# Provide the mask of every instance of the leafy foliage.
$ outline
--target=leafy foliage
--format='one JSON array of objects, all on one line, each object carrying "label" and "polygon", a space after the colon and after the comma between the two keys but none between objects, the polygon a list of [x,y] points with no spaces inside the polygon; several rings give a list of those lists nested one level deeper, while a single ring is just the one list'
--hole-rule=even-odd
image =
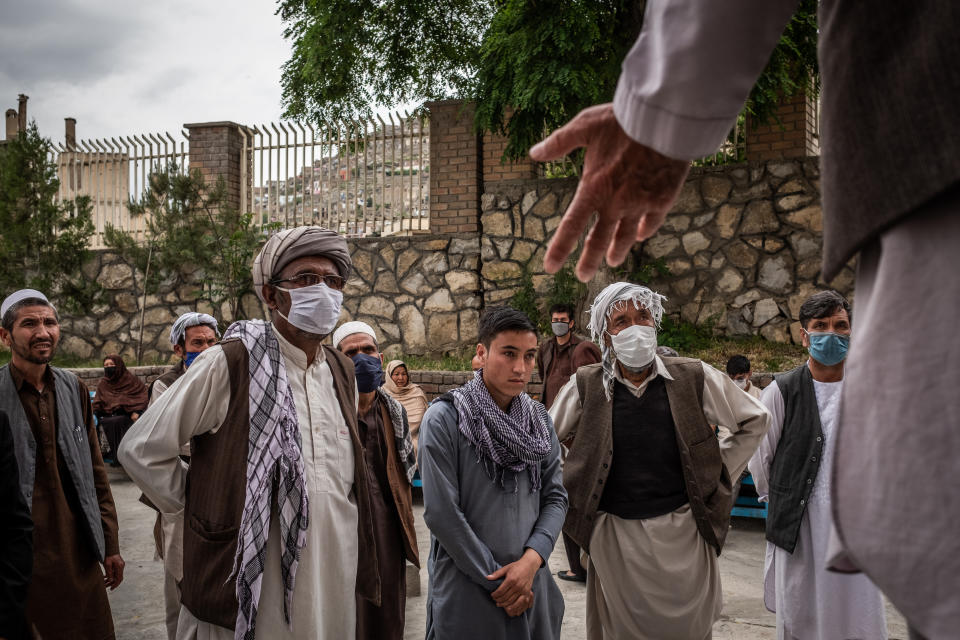
[{"label": "leafy foliage", "polygon": [[90,254],[86,246],[94,231],[89,197],[81,196],[71,202],[57,203],[56,195],[60,187],[56,164],[51,161],[51,143],[40,136],[35,121],[26,130],[0,148],[0,268],[0,291],[8,292],[27,287],[43,291],[61,309],[73,312],[84,312],[97,300],[100,289],[95,281],[86,281],[80,270]]},{"label": "leafy foliage", "polygon": [[577,307],[585,295],[587,290],[585,284],[576,278],[570,262],[568,261],[554,276],[550,287],[547,293],[545,306],[547,310],[555,304],[569,304]]},{"label": "leafy foliage", "polygon": [[[548,131],[564,124],[584,107],[612,100],[622,60],[641,30],[645,1],[615,0],[318,0],[310,3],[280,0],[278,12],[287,26],[283,35],[294,44],[291,59],[284,65],[282,81],[285,115],[317,122],[346,119],[369,114],[373,103],[390,107],[411,101],[458,98],[476,101],[477,130],[506,133],[509,140],[505,156],[519,158]],[[803,0],[748,100],[747,111],[762,123],[769,119],[778,100],[804,89],[811,73],[816,77],[816,0]]]},{"label": "leafy foliage", "polygon": [[275,225],[258,228],[251,213],[242,213],[225,205],[226,187],[222,178],[211,189],[198,171],[191,174],[180,172],[172,162],[165,171],[155,171],[150,174],[148,191],[140,203],[129,203],[129,209],[132,216],[146,215],[146,242],[140,243],[130,233],[109,225],[106,229],[105,238],[107,244],[133,263],[144,274],[146,292],[155,291],[159,283],[191,270],[200,275],[197,295],[211,300],[218,312],[223,301],[229,303],[232,319],[242,318],[242,297],[254,289],[250,267],[255,254]]},{"label": "leafy foliage", "polygon": [[526,314],[531,321],[542,331],[546,323],[544,315],[540,308],[539,301],[540,298],[537,293],[534,286],[530,270],[525,265],[522,269],[520,284],[516,291],[510,300],[510,306]]}]

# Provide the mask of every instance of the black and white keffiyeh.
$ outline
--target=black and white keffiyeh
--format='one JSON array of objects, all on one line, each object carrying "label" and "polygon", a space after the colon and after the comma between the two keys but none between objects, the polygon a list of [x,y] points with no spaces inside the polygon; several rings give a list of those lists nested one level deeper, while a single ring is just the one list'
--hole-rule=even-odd
[{"label": "black and white keffiyeh", "polygon": [[476,372],[473,380],[450,392],[458,413],[459,431],[476,450],[478,459],[491,479],[503,485],[503,476],[505,469],[518,473],[526,469],[530,476],[532,492],[541,489],[540,463],[552,450],[551,426],[546,408],[525,393],[515,396],[509,407],[509,413],[504,412],[495,402],[484,384],[481,369]]},{"label": "black and white keffiyeh", "polygon": [[398,454],[404,466],[408,481],[412,484],[417,468],[416,458],[406,412],[403,406],[395,399],[385,392],[382,388],[377,388],[377,395],[386,404],[393,427],[395,441]]},{"label": "black and white keffiyeh", "polygon": [[282,545],[281,571],[284,587],[284,620],[290,625],[293,590],[300,553],[306,543],[309,507],[300,433],[293,396],[288,381],[278,342],[267,322],[254,320],[232,323],[223,339],[239,338],[249,352],[249,407],[250,425],[245,498],[232,577],[236,575],[236,590],[239,606],[235,630],[235,639],[253,640],[265,561],[273,495],[275,486]]}]

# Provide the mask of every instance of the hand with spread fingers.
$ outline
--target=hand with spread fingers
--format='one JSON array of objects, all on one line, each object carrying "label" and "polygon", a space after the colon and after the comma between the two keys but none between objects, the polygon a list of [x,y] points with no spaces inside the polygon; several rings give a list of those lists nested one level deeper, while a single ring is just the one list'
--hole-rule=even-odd
[{"label": "hand with spread fingers", "polygon": [[623,131],[615,117],[612,103],[588,107],[529,151],[533,160],[542,162],[560,158],[580,147],[586,148],[582,174],[574,197],[552,239],[544,259],[544,268],[551,273],[558,271],[572,251],[595,211],[598,217],[587,237],[576,270],[577,277],[584,282],[594,276],[605,256],[609,265],[616,266],[623,262],[635,242],[647,239],[657,231],[681,189],[689,169],[690,162],[669,158],[633,140]]}]

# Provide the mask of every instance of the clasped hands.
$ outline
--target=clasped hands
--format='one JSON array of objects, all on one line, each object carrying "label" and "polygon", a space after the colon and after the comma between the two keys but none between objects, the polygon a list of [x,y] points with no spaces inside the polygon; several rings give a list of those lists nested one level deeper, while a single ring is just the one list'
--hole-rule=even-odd
[{"label": "clasped hands", "polygon": [[504,579],[502,583],[491,595],[497,606],[504,609],[508,616],[515,617],[520,615],[533,606],[535,597],[531,587],[537,570],[542,566],[543,560],[539,554],[532,549],[527,548],[521,558],[504,566],[487,576],[488,580]]}]

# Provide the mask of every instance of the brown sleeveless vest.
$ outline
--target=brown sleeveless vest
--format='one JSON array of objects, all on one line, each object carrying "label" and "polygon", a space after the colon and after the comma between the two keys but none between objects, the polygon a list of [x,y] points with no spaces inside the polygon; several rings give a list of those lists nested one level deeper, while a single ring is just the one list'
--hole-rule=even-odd
[{"label": "brown sleeveless vest", "polygon": [[[717,435],[703,413],[703,370],[700,360],[685,358],[662,358],[673,380],[664,380],[677,439],[687,495],[700,534],[719,554],[727,533],[732,503],[731,483],[727,470],[723,465]],[[569,506],[563,530],[588,553],[599,504],[608,477],[613,456],[613,402],[606,399],[602,383],[602,363],[580,367],[576,376],[582,411],[581,418],[574,441],[564,464],[564,485],[568,492]]]},{"label": "brown sleeveless vest", "polygon": [[[221,343],[228,364],[231,394],[226,417],[217,431],[194,437],[191,442],[191,462],[187,480],[184,535],[184,578],[181,584],[183,604],[197,619],[234,630],[239,606],[235,595],[236,581],[231,578],[245,496],[249,429],[249,354],[240,340],[228,340]],[[359,512],[359,552],[356,594],[380,605],[380,581],[376,558],[372,518],[363,450],[359,435],[354,396],[355,384],[353,362],[338,352],[324,345],[325,356],[331,370],[336,394],[353,443],[355,468],[354,488]]]}]

